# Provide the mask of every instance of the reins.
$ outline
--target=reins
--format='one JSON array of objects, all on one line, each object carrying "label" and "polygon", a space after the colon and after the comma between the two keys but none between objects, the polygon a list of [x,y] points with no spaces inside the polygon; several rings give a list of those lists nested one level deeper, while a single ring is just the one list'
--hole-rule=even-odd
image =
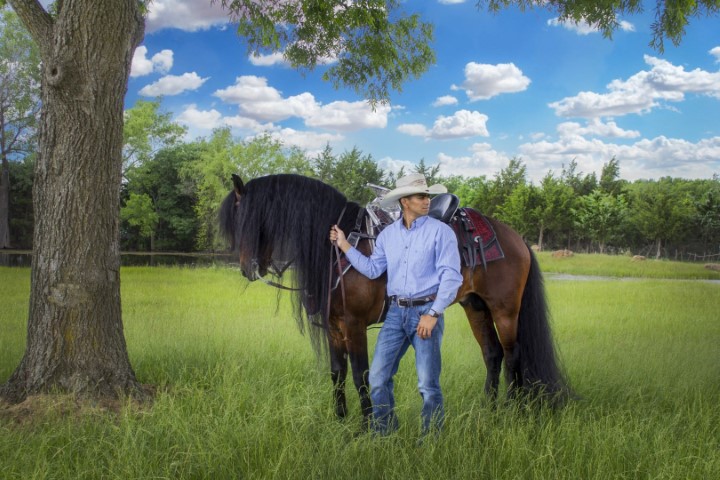
[{"label": "reins", "polygon": [[[325,321],[327,324],[326,328],[329,328],[330,322],[331,301],[332,295],[332,280],[333,272],[332,268],[333,264],[333,250],[337,259],[337,267],[341,292],[341,296],[343,308],[343,318],[345,317],[346,303],[345,291],[342,267],[340,260],[340,249],[336,242],[332,242],[331,245],[329,265],[329,272],[327,298],[327,303]],[[347,207],[347,203],[343,208],[335,225],[340,225],[342,219],[345,213]],[[347,340],[346,335],[344,335],[344,340]]]}]

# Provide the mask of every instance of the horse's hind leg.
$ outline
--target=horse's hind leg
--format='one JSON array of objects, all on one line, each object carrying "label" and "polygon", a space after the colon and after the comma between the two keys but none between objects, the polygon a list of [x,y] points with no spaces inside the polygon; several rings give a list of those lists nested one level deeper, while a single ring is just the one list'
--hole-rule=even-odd
[{"label": "horse's hind leg", "polygon": [[333,391],[335,411],[337,417],[342,419],[346,417],[347,413],[347,408],[345,390],[345,383],[348,369],[347,362],[347,350],[344,342],[335,335],[331,333],[329,336],[329,349],[331,369],[331,376],[334,388]]},{"label": "horse's hind leg", "polygon": [[497,398],[502,364],[504,352],[493,324],[489,309],[483,300],[477,294],[471,294],[461,302],[469,322],[475,338],[481,348],[487,371],[486,379],[484,389],[486,394],[493,400]]},{"label": "horse's hind leg", "polygon": [[492,313],[500,343],[504,351],[505,367],[505,374],[508,387],[507,394],[510,399],[515,397],[519,388],[523,387],[520,362],[520,348],[517,342],[517,337],[518,315],[517,311],[496,310]]}]

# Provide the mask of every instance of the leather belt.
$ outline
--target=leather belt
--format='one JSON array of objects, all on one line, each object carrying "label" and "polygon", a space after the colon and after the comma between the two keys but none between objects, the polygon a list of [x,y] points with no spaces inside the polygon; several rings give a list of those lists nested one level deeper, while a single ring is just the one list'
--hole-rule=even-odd
[{"label": "leather belt", "polygon": [[401,297],[397,296],[391,296],[389,301],[396,303],[401,307],[412,307],[424,305],[431,302],[435,300],[436,296],[435,294],[427,296],[414,298]]}]

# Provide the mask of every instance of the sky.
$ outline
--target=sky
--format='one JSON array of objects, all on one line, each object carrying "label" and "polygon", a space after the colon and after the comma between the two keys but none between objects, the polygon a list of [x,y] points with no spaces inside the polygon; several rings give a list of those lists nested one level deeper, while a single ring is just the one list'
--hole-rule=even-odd
[{"label": "sky", "polygon": [[436,63],[424,75],[405,84],[402,92],[393,93],[389,104],[373,109],[351,89],[335,89],[321,78],[324,66],[304,75],[290,68],[279,55],[252,57],[223,8],[209,0],[153,0],[148,14],[145,39],[134,55],[125,108],[140,100],[162,99],[161,109],[188,128],[187,140],[210,136],[215,128],[229,126],[238,140],[266,133],[313,156],[329,145],[336,155],[355,148],[374,159],[386,171],[411,170],[421,159],[429,166],[439,165],[441,175],[494,176],[515,157],[527,166],[528,179],[536,183],[549,172],[557,175],[574,160],[578,164],[576,173],[601,175],[602,166],[614,158],[619,160],[621,179],[656,179],[666,176],[690,179],[711,178],[720,172],[720,17],[692,19],[679,47],[666,40],[663,54],[650,47],[654,2],[648,2],[645,14],[622,18],[621,27],[609,40],[586,25],[562,24],[551,11],[505,9],[496,14],[478,9],[475,0],[407,0],[403,8],[434,24]]}]

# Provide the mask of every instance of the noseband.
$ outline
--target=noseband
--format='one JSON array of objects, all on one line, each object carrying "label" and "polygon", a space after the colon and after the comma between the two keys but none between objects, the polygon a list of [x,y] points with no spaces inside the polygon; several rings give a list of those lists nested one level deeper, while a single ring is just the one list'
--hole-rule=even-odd
[{"label": "noseband", "polygon": [[[290,291],[298,291],[302,289],[289,287],[265,278],[264,276],[260,275],[259,268],[259,263],[256,257],[251,260],[253,279],[259,280],[268,285],[277,288]],[[271,260],[268,270],[269,273],[274,276],[280,278],[294,261],[295,260],[291,260],[282,265],[278,266],[275,262]]]}]

